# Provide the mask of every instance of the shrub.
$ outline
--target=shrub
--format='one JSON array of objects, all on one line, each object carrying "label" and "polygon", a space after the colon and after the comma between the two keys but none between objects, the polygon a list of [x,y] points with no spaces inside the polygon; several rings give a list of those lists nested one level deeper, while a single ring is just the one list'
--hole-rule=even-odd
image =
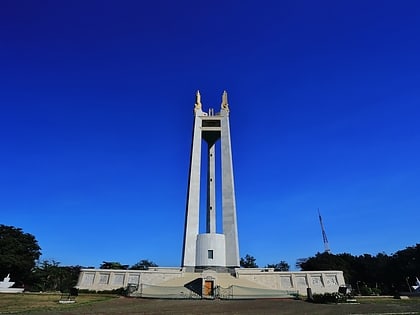
[{"label": "shrub", "polygon": [[93,291],[95,290],[81,289],[80,288],[79,293],[96,294],[108,294],[115,295],[113,294],[120,295],[125,295],[126,290],[122,287],[120,288],[111,290]]},{"label": "shrub", "polygon": [[326,304],[330,303],[334,303],[345,302],[346,300],[346,295],[341,294],[337,292],[333,293],[317,294],[313,294],[313,298],[312,302],[315,303]]}]

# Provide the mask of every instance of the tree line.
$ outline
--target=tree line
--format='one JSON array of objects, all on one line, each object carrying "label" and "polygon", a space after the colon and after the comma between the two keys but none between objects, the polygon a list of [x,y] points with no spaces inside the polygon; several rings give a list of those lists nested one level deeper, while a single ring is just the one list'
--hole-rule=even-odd
[{"label": "tree line", "polygon": [[[247,254],[245,256],[240,259],[240,266],[243,268],[257,268],[259,267],[256,262],[256,258],[251,255]],[[275,272],[276,271],[289,271],[290,267],[290,265],[285,261],[281,260],[279,263],[269,264],[268,264],[263,268],[273,268]]]},{"label": "tree line", "polygon": [[[390,255],[383,253],[379,253],[375,256],[366,254],[355,256],[348,253],[334,254],[326,252],[318,253],[314,257],[302,258],[296,262],[296,267],[302,271],[323,271],[330,270],[343,271],[345,282],[352,287],[354,293],[362,295],[392,295],[404,291],[409,292],[416,281],[416,277],[420,278],[420,243],[406,248]],[[242,268],[258,268],[256,262],[256,258],[248,254],[244,257],[240,259],[240,264]],[[265,268],[274,268],[275,271],[289,271],[289,265],[284,261],[280,261],[279,263],[266,265]]]},{"label": "tree line", "polygon": [[[368,254],[354,256],[348,253],[336,254],[326,253],[317,253],[315,256],[298,260],[295,266],[303,271],[330,270],[342,270],[346,283],[351,285],[355,292],[363,295],[376,294],[394,294],[401,291],[408,291],[415,282],[416,277],[420,277],[420,243],[414,246],[408,247],[391,255],[380,253],[375,256]],[[16,287],[23,287],[30,291],[59,291],[66,292],[77,284],[81,266],[61,266],[59,262],[52,260],[46,260],[40,261],[41,249],[37,241],[33,235],[24,232],[19,228],[0,224],[0,281],[9,273]],[[152,261],[144,259],[130,266],[111,261],[105,261],[98,267],[102,269],[144,270],[159,266]],[[258,268],[255,257],[248,254],[239,260],[242,268]],[[265,265],[265,268],[272,268],[276,271],[289,271],[290,267],[287,262],[281,260],[279,263]]]},{"label": "tree line", "polygon": [[355,293],[363,295],[383,294],[392,295],[398,292],[411,290],[410,286],[415,283],[416,277],[420,277],[420,244],[415,245],[407,248],[390,255],[383,253],[379,253],[375,256],[368,254],[354,256],[348,253],[343,253],[335,255],[327,252],[319,253],[312,257],[298,260],[296,266],[303,271],[328,270],[342,270],[346,283],[351,285]]},{"label": "tree line", "polygon": [[[55,291],[67,292],[77,284],[78,279],[82,266],[61,266],[59,261],[51,260],[40,260],[41,254],[41,248],[33,235],[26,233],[20,228],[0,224],[0,281],[10,273],[11,281],[15,282],[15,287],[24,287],[26,291],[34,291],[38,292]],[[99,267],[101,269],[117,269],[144,270],[153,267],[158,267],[155,263],[144,258],[131,266],[127,265],[123,265],[117,262],[108,262],[104,261]]]},{"label": "tree line", "polygon": [[[24,287],[29,291],[41,291],[45,292],[50,291],[54,291],[69,292],[70,289],[77,285],[78,278],[80,273],[81,266],[61,266],[59,262],[52,260],[44,260],[37,263],[34,268],[28,284]],[[99,269],[113,269],[136,270],[146,270],[150,267],[157,267],[157,264],[148,260],[142,260],[131,266],[127,265],[123,265],[117,262],[108,262],[104,261],[99,267]]]}]

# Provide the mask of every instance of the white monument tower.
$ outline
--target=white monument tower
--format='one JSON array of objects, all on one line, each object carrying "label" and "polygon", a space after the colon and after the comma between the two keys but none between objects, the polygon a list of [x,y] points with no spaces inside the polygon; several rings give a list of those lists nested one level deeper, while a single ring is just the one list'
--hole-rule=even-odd
[{"label": "white monument tower", "polygon": [[[235,196],[229,121],[229,109],[226,90],[223,94],[220,112],[216,113],[211,108],[207,113],[202,110],[201,97],[197,90],[194,112],[194,122],[190,166],[183,249],[182,266],[186,271],[193,271],[199,269],[213,268],[218,270],[239,268],[239,253]],[[199,233],[200,209],[200,191],[202,154],[201,152],[203,140],[207,143],[207,194],[206,217],[206,233]],[[216,233],[216,158],[215,143],[221,140],[221,177],[222,233]]]},{"label": "white monument tower", "polygon": [[[130,296],[157,298],[176,298],[217,297],[224,299],[274,298],[291,297],[294,292],[306,292],[310,287],[313,294],[320,294],[337,292],[339,287],[345,284],[342,271],[318,271],[284,272],[276,271],[272,268],[239,268],[240,263],[231,147],[227,93],[223,93],[220,112],[215,113],[213,109],[203,112],[199,91],[197,93],[194,114],[194,121],[186,211],[182,261],[182,267],[153,267],[143,270],[81,269],[77,288],[95,291],[101,291],[125,288]],[[200,188],[206,190],[207,202],[200,202]],[[201,180],[201,170],[207,171],[207,177]],[[217,285],[224,290],[214,290]],[[204,217],[200,226],[200,214]],[[216,174],[222,178],[216,180]],[[203,165],[207,161],[207,168]],[[216,203],[218,207],[216,215]]]}]

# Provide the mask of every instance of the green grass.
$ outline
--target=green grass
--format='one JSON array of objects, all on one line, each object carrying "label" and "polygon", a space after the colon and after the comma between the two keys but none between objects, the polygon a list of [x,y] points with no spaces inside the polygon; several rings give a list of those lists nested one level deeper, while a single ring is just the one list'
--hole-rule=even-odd
[{"label": "green grass", "polygon": [[150,299],[122,298],[116,295],[104,294],[80,294],[74,304],[59,304],[60,293],[43,293],[33,294],[25,293],[23,294],[0,294],[0,314],[54,315],[58,314],[75,315],[85,314],[98,315],[144,314],[155,315],[216,314],[220,315],[235,314],[253,315],[258,314],[280,314],[284,315],[307,314],[326,315],[349,314],[420,314],[420,298],[415,298],[408,300],[399,300],[388,297],[357,297],[357,304],[317,304],[306,302],[302,300],[284,299],[231,300],[168,300]]},{"label": "green grass", "polygon": [[32,293],[10,294],[0,294],[0,314],[11,314],[41,310],[47,310],[62,309],[74,307],[74,305],[87,304],[108,300],[117,297],[112,295],[90,294],[81,294],[76,299],[76,303],[72,304],[60,304],[59,302],[61,295],[60,293]]}]

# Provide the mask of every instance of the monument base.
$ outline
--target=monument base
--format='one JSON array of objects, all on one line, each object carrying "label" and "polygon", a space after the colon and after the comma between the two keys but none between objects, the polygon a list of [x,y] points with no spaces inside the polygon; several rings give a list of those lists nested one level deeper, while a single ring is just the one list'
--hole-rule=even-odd
[{"label": "monument base", "polygon": [[24,289],[25,288],[0,288],[0,293],[23,293]]},{"label": "monument base", "polygon": [[211,266],[197,266],[195,267],[192,268],[194,269],[186,268],[184,266],[183,270],[184,272],[188,272],[187,270],[189,270],[189,272],[201,273],[201,272],[210,271],[215,271],[219,273],[227,273],[235,276],[237,267],[231,267]]},{"label": "monument base", "polygon": [[[119,270],[97,269],[82,269],[79,278],[77,288],[81,290],[104,291],[126,288],[130,296],[143,297],[166,298],[224,298],[228,299],[251,298],[272,298],[289,297],[299,295],[305,296],[308,288],[311,288],[311,293],[318,294],[338,292],[339,287],[345,285],[343,271],[316,271],[282,272],[275,271],[271,268],[235,268],[233,273],[209,269],[198,269],[193,272],[189,272],[182,268],[165,268],[158,267],[145,270]],[[203,294],[197,294],[195,290],[191,291],[188,284],[193,283],[201,283]]]}]

